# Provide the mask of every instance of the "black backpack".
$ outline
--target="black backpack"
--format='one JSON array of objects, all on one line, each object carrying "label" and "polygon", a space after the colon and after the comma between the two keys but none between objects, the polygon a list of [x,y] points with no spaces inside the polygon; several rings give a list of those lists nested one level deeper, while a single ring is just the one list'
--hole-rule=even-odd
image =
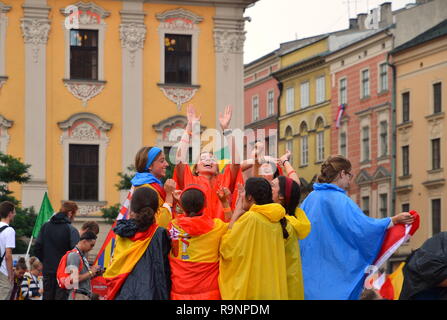
[{"label": "black backpack", "polygon": [[[6,249],[5,252],[0,258],[0,266],[2,265],[3,261],[4,258],[6,254]],[[6,225],[0,228],[0,233],[1,233],[7,228],[11,226],[8,225]]]}]

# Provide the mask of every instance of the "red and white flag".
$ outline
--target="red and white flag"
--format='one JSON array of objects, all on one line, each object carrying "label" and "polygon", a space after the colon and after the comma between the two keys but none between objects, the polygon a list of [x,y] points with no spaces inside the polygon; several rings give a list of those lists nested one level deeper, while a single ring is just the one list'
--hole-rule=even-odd
[{"label": "red and white flag", "polygon": [[336,128],[339,128],[340,127],[341,119],[346,108],[346,105],[345,104],[341,104],[339,107],[336,119]]}]

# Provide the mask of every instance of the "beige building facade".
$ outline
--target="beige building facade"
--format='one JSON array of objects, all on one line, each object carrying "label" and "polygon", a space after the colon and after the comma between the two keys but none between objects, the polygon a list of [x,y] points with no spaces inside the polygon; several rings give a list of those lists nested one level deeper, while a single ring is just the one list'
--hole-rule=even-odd
[{"label": "beige building facade", "polygon": [[404,254],[421,246],[424,241],[439,232],[447,230],[447,219],[446,215],[447,201],[447,190],[445,185],[447,165],[446,143],[447,131],[445,115],[447,90],[447,20],[439,24],[393,50],[392,59],[396,69],[396,77],[397,155],[396,212],[415,210],[420,214],[421,220],[420,227],[409,245],[404,246],[400,249],[400,253]]}]

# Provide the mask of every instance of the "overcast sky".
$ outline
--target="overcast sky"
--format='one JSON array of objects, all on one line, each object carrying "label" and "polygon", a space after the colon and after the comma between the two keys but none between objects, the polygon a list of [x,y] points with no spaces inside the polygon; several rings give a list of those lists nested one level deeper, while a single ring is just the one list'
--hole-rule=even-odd
[{"label": "overcast sky", "polygon": [[[245,26],[247,32],[246,37],[245,48],[244,63],[250,62],[278,48],[280,43],[324,33],[348,28],[349,24],[349,17],[354,18],[359,13],[366,13],[387,0],[349,0],[349,16],[348,13],[348,0],[259,0],[254,6],[246,10],[245,16],[251,18],[251,22],[246,22]],[[392,0],[392,10],[396,10],[405,6],[406,4],[415,2],[415,0]]]}]

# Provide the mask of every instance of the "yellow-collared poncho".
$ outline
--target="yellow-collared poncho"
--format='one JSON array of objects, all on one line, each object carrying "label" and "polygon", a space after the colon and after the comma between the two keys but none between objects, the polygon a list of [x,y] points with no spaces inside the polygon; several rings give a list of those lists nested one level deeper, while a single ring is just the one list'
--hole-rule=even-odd
[{"label": "yellow-collared poncho", "polygon": [[219,286],[222,299],[233,300],[269,300],[288,299],[286,265],[285,248],[282,228],[279,222],[285,215],[285,209],[279,204],[274,203],[263,205],[254,205],[235,222],[233,226],[222,238],[220,249],[221,258],[220,263]]},{"label": "yellow-collared poncho", "polygon": [[305,213],[300,207],[295,210],[295,215],[286,215],[287,222],[287,229],[289,236],[285,241],[286,266],[287,270],[288,300],[304,300],[304,289],[302,272],[300,248],[299,247],[299,241],[307,237],[311,229],[311,224]]}]

